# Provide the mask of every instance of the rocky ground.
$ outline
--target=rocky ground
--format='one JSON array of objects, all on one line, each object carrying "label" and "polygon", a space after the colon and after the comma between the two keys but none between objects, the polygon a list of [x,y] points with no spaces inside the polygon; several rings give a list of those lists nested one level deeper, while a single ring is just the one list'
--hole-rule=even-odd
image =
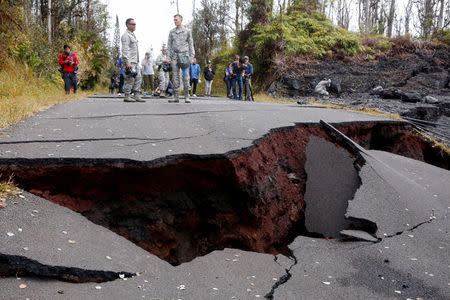
[{"label": "rocky ground", "polygon": [[[272,95],[283,95],[302,102],[313,99],[318,102],[334,104],[358,109],[371,108],[393,114],[397,113],[406,120],[412,122],[417,128],[425,131],[445,144],[450,146],[450,77],[449,73],[450,65],[450,52],[446,49],[438,49],[425,53],[418,52],[396,57],[386,57],[373,61],[329,61],[311,62],[300,64],[286,72],[269,86],[268,93]],[[331,94],[327,97],[319,97],[313,90],[319,82],[326,79],[331,79],[331,85],[327,90]]]}]

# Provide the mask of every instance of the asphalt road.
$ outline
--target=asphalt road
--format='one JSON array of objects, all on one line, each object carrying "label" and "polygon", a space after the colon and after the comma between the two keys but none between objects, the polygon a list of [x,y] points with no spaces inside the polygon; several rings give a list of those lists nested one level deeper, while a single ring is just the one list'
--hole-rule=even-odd
[{"label": "asphalt road", "polygon": [[219,154],[251,146],[252,142],[266,134],[272,129],[290,126],[300,123],[317,123],[321,120],[331,123],[374,121],[386,120],[379,117],[344,111],[321,108],[310,108],[305,106],[268,103],[197,98],[189,104],[181,103],[169,103],[162,99],[149,99],[144,103],[125,103],[119,98],[91,98],[58,105],[37,114],[12,127],[0,130],[0,158],[50,158],[54,157],[125,158],[147,161],[166,156],[186,153],[195,154]]},{"label": "asphalt road", "polygon": [[[276,256],[233,249],[219,250],[175,267],[140,248],[119,235],[92,223],[79,214],[29,193],[7,199],[8,207],[0,209],[0,253],[26,256],[45,264],[114,271],[140,272],[140,276],[103,283],[85,283],[77,284],[39,278],[0,277],[0,299],[261,299],[272,290],[275,299],[450,299],[450,253],[449,248],[450,172],[424,163],[382,151],[364,151],[363,155],[367,162],[359,173],[361,184],[348,205],[346,215],[376,222],[378,243],[298,236],[289,246],[293,257]],[[138,160],[152,160],[169,155],[185,153],[197,154],[224,153],[244,148],[273,129],[304,123],[316,123],[320,120],[335,123],[370,121],[387,121],[381,118],[346,111],[281,104],[236,102],[222,99],[195,100],[190,104],[170,104],[158,99],[142,103],[126,103],[110,98],[94,98],[58,105],[3,131],[0,141],[0,158],[46,158],[50,157],[95,158],[128,158]],[[327,172],[338,172],[340,167],[327,164]],[[330,143],[319,139],[316,146],[322,144]],[[341,150],[333,155],[343,155]]]}]

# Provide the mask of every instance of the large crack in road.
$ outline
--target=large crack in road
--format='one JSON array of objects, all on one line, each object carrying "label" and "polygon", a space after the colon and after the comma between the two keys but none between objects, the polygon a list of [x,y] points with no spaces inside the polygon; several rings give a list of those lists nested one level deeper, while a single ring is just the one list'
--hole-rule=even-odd
[{"label": "large crack in road", "polygon": [[[369,220],[344,217],[349,202],[362,182],[357,175],[363,162],[359,147],[351,147],[347,140],[338,135],[330,133],[330,126],[302,125],[274,130],[259,140],[251,147],[221,155],[180,155],[148,162],[117,159],[0,159],[0,172],[8,176],[13,174],[16,182],[23,188],[39,196],[83,214],[86,218],[119,234],[141,247],[174,265],[187,262],[218,249],[235,248],[265,253],[290,255],[288,246],[298,235],[315,235],[334,238],[342,237],[341,230],[360,230],[372,235],[377,231],[377,225]],[[363,124],[338,124],[335,128],[367,149],[377,149],[400,154],[448,168],[448,157],[412,131],[404,124],[379,124],[371,122]],[[278,287],[288,281],[291,275],[289,271],[297,263],[294,256],[294,262],[266,296],[270,299]]]}]

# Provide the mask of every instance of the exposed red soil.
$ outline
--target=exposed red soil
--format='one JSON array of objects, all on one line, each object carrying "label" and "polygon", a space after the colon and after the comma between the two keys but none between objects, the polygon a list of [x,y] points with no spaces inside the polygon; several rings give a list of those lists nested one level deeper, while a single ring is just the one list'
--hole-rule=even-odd
[{"label": "exposed red soil", "polygon": [[[40,166],[0,167],[0,171],[8,174],[13,173],[16,181],[23,188],[37,195],[81,213],[93,222],[106,227],[125,237],[148,251],[173,264],[177,264],[188,261],[217,249],[232,247],[260,252],[276,254],[286,250],[293,230],[298,230],[303,221],[305,188],[307,177],[304,167],[307,158],[305,151],[311,135],[329,139],[322,127],[304,125],[272,132],[246,151],[218,157],[182,158],[178,160],[151,166],[118,164],[111,163],[107,165],[83,164]],[[418,136],[399,125],[354,124],[338,126],[339,130],[367,148],[381,147],[385,150],[422,160],[426,159],[424,141]]]}]

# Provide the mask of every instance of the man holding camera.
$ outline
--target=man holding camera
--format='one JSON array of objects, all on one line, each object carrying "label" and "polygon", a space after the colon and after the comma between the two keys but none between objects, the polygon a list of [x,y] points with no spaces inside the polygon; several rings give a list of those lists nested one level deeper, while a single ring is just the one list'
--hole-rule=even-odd
[{"label": "man holding camera", "polygon": [[64,51],[60,54],[59,63],[61,67],[62,75],[65,85],[65,93],[70,95],[70,90],[73,89],[73,92],[76,93],[78,86],[78,82],[77,73],[79,62],[77,57],[75,53],[72,53],[69,45],[64,45]]},{"label": "man holding camera", "polygon": [[[232,71],[231,69],[232,77],[232,83],[233,99],[236,100],[242,100],[243,78],[244,71],[245,69],[243,65],[244,63],[244,59],[239,57],[240,56],[236,55],[235,60],[232,64]],[[236,85],[238,85],[238,93],[237,95],[236,89]]]},{"label": "man holding camera", "polygon": [[[136,27],[136,23],[134,19],[128,18],[126,22],[127,29],[121,38],[122,48],[122,64],[125,64],[124,81],[125,81],[124,88],[125,95],[124,100],[126,102],[145,102],[140,95],[142,78],[139,66],[138,41],[134,33]],[[134,94],[133,98],[131,98],[132,91]]]},{"label": "man holding camera", "polygon": [[163,98],[167,96],[166,93],[169,81],[169,72],[171,71],[170,60],[167,55],[167,49],[164,45],[161,50],[162,53],[158,56],[156,60],[156,64],[158,67],[158,74],[160,93],[160,98]]},{"label": "man holding camera", "polygon": [[252,88],[251,87],[251,76],[252,78],[254,72],[253,70],[253,66],[250,62],[248,56],[244,56],[244,66],[245,70],[244,75],[244,89],[245,95],[244,99],[247,101],[254,101]]},{"label": "man holding camera", "polygon": [[174,99],[169,99],[169,102],[179,102],[178,93],[180,85],[180,69],[182,73],[185,95],[185,102],[190,104],[189,93],[190,88],[189,83],[189,72],[190,62],[194,59],[195,53],[192,35],[190,30],[182,26],[183,17],[177,13],[174,17],[174,23],[176,27],[170,31],[168,39],[168,53],[171,61],[174,81],[175,91]]}]

